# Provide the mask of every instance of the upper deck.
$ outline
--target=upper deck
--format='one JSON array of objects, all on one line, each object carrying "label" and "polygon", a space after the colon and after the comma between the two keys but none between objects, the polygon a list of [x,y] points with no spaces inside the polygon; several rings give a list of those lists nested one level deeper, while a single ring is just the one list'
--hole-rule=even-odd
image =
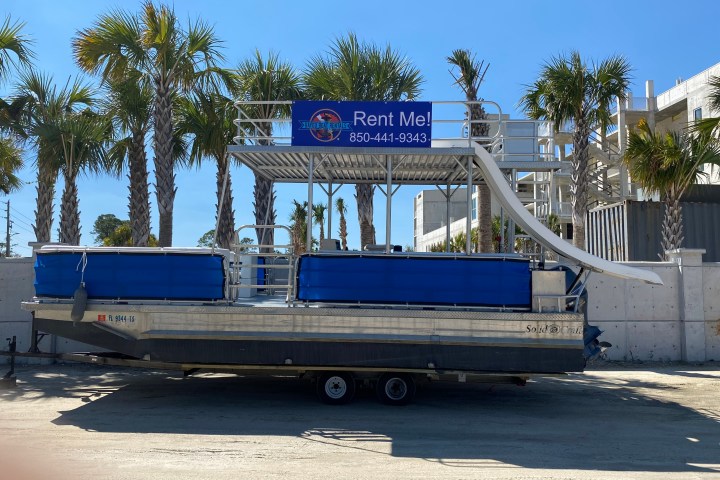
[{"label": "upper deck", "polygon": [[[234,145],[228,146],[228,152],[258,175],[279,183],[308,183],[355,184],[359,183],[386,184],[391,177],[393,185],[465,185],[468,181],[466,158],[474,156],[474,144],[479,142],[487,147],[503,170],[548,171],[560,169],[564,163],[556,160],[552,153],[552,122],[509,119],[495,102],[431,102],[431,117],[429,128],[429,148],[402,147],[405,142],[387,140],[387,147],[371,142],[357,142],[357,146],[334,146],[333,142],[316,146],[298,145],[293,140],[292,121],[296,102],[279,102],[237,102],[238,116],[236,122],[238,130]],[[487,112],[487,119],[468,121],[470,108],[481,105]],[[468,136],[468,130],[475,125],[486,125],[488,135]],[[470,178],[475,182],[482,180],[482,172],[474,168]],[[356,102],[361,103],[399,103],[395,102]]]}]

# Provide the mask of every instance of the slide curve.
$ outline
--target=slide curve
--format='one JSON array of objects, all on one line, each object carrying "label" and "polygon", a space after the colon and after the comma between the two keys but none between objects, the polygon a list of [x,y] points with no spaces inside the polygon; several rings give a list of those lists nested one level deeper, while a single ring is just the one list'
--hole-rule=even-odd
[{"label": "slide curve", "polygon": [[542,245],[561,256],[573,261],[590,270],[625,279],[639,280],[651,284],[662,285],[663,283],[659,276],[654,272],[606,260],[575,247],[566,241],[560,238],[535,218],[522,204],[508,183],[505,176],[498,167],[496,162],[486,150],[481,145],[475,145],[475,153],[479,160],[479,166],[484,174],[484,178],[491,190],[520,227]]}]

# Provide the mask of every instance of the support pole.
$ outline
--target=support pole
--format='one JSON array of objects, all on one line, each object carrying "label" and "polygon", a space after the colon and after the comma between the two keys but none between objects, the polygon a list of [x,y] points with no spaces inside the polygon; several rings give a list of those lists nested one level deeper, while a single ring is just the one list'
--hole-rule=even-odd
[{"label": "support pole", "polygon": [[471,245],[472,247],[471,236],[472,220],[471,216],[472,208],[472,194],[473,174],[472,176],[473,168],[473,160],[472,156],[468,155],[467,160],[467,201],[466,224],[466,254],[470,256],[472,252]]},{"label": "support pole", "polygon": [[333,200],[333,195],[332,180],[328,180],[328,192],[327,215],[327,239],[333,238],[332,233],[332,222]]},{"label": "support pole", "polygon": [[7,206],[6,211],[6,249],[5,254],[6,258],[10,258],[10,246],[11,234],[10,229],[11,231],[10,210],[10,200],[8,200],[6,206]]},{"label": "support pole", "polygon": [[450,217],[451,211],[451,197],[450,184],[448,183],[446,187],[446,196],[445,194],[446,202],[446,252],[450,253],[451,233]]},{"label": "support pole", "polygon": [[386,188],[386,253],[391,253],[391,220],[392,194],[393,196],[392,187],[392,155],[386,155],[386,166],[387,172],[386,181],[387,179]]},{"label": "support pole", "polygon": [[312,222],[313,218],[312,214],[313,210],[313,190],[314,168],[314,155],[312,152],[309,157],[308,172],[308,178],[307,223],[306,250],[307,252],[311,252],[312,242]]}]

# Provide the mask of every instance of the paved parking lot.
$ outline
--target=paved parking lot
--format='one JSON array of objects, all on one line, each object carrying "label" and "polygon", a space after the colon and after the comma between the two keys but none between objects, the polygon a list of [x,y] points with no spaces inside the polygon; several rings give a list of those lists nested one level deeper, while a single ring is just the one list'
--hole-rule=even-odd
[{"label": "paved parking lot", "polygon": [[144,479],[322,479],[326,478],[381,479],[443,478],[530,479],[720,479],[720,364],[682,365],[601,366],[578,376],[536,378],[524,387],[504,385],[432,384],[419,387],[416,402],[404,408],[379,405],[370,391],[361,391],[350,406],[328,406],[317,402],[311,383],[293,378],[245,378],[228,375],[206,375],[184,379],[180,373],[80,365],[20,367],[17,388],[0,392],[0,478],[34,479],[61,478]]}]

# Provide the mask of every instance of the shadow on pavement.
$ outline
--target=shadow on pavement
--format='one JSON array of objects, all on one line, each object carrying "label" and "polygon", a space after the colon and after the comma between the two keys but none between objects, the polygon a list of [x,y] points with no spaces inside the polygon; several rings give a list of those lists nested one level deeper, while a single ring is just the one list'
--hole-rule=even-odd
[{"label": "shadow on pavement", "polygon": [[430,384],[419,387],[416,402],[408,407],[389,407],[376,403],[372,391],[361,391],[351,405],[332,407],[317,402],[312,383],[292,378],[258,378],[214,375],[190,378],[164,372],[124,372],[120,369],[76,378],[57,379],[43,394],[83,397],[84,405],[62,413],[53,423],[102,432],[261,436],[292,436],[348,448],[391,453],[395,457],[421,458],[457,467],[508,464],[530,468],[660,472],[715,471],[720,460],[720,407],[709,413],[697,412],[676,402],[658,399],[651,393],[672,390],[672,385],[612,378],[608,380],[586,375],[537,378],[525,387],[451,384]]}]

